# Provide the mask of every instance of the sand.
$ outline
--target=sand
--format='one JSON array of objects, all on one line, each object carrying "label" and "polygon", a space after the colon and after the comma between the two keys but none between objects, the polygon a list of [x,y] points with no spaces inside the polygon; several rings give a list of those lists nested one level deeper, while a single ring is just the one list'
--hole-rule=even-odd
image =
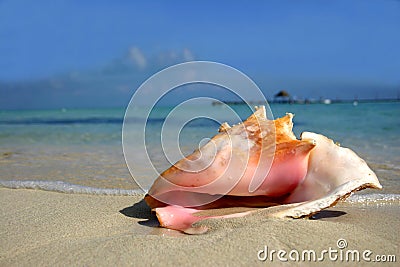
[{"label": "sand", "polygon": [[[395,255],[400,262],[399,243],[400,207],[396,205],[372,207],[341,205],[318,214],[312,219],[285,220],[269,218],[260,213],[244,218],[201,221],[211,229],[207,234],[195,236],[186,235],[170,230],[158,228],[156,220],[142,200],[143,196],[105,196],[70,194],[22,189],[13,190],[0,188],[1,209],[0,228],[0,266],[58,266],[62,265],[99,266],[115,265],[120,266],[175,266],[182,265],[221,266],[276,265],[288,266],[288,262],[282,262],[273,255],[273,261],[269,258],[264,261],[257,259],[265,256],[264,249],[291,251],[315,250],[318,258],[322,250],[337,249],[337,239],[345,239],[348,246],[341,251],[357,250],[361,253],[365,250],[372,250],[371,260],[378,254]],[[323,264],[330,265],[345,264],[339,259],[332,262],[326,254]],[[285,255],[289,262],[308,267],[310,261],[296,262]],[[387,262],[381,266],[396,266],[396,263]],[[361,264],[369,266],[374,264],[361,260]]]}]

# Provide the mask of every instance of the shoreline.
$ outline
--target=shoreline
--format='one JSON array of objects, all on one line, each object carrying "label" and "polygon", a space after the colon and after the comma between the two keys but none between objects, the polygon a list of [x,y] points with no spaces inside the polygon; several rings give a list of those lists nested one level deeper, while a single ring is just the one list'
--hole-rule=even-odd
[{"label": "shoreline", "polygon": [[[55,265],[97,265],[104,266],[112,264],[126,265],[153,265],[160,266],[181,264],[186,265],[195,264],[210,265],[234,263],[238,265],[258,264],[262,265],[271,264],[270,259],[260,261],[256,254],[266,246],[270,249],[297,250],[311,249],[321,251],[330,247],[337,249],[337,240],[345,239],[350,250],[371,250],[374,254],[394,254],[400,261],[399,248],[400,239],[395,226],[400,224],[400,205],[385,205],[376,207],[357,205],[340,204],[335,207],[314,215],[314,219],[285,220],[268,218],[260,212],[245,218],[218,220],[207,220],[201,223],[210,227],[210,232],[204,235],[192,236],[157,227],[158,223],[148,207],[141,201],[144,195],[128,196],[114,196],[70,194],[28,189],[12,189],[0,188],[1,210],[0,266]],[[323,264],[336,265],[344,262],[335,262],[325,259]],[[272,263],[276,265],[286,264],[275,259]],[[386,262],[384,266],[394,266],[395,263]]]}]

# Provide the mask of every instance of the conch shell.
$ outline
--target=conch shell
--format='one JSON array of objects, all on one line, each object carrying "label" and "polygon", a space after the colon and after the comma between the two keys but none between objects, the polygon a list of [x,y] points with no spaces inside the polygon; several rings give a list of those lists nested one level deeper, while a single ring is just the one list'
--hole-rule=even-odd
[{"label": "conch shell", "polygon": [[232,127],[224,122],[219,129],[219,133],[203,146],[178,162],[162,173],[155,181],[145,198],[146,203],[155,211],[161,226],[191,234],[199,234],[207,231],[206,227],[194,227],[192,223],[209,218],[224,218],[245,216],[255,210],[219,216],[203,216],[201,210],[231,207],[257,207],[271,209],[267,216],[297,218],[310,216],[321,210],[332,206],[349,196],[352,192],[366,188],[382,188],[375,174],[362,159],[349,149],[341,147],[323,135],[307,132],[303,132],[299,141],[292,132],[293,125],[292,121],[293,115],[289,113],[284,117],[273,120],[267,119],[264,105],[260,106],[246,121]]}]

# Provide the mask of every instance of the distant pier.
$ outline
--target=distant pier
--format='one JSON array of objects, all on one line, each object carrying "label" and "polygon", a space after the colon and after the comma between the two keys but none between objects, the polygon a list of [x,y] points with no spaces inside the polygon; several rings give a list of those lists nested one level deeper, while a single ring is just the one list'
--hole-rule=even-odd
[{"label": "distant pier", "polygon": [[[328,104],[349,103],[353,104],[364,103],[372,103],[395,102],[400,102],[400,99],[354,99],[353,100],[349,99],[317,99],[319,100],[313,99],[288,99],[282,100],[283,99],[276,100],[278,99],[267,100],[269,104]],[[211,105],[220,105],[224,104],[229,105],[242,105],[247,103],[242,101],[213,101]],[[247,104],[254,105],[262,105],[266,103],[265,101],[248,101]]]}]

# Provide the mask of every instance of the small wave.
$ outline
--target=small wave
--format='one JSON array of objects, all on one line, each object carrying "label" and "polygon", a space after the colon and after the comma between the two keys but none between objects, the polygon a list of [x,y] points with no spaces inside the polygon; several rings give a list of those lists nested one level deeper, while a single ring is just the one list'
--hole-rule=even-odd
[{"label": "small wave", "polygon": [[46,118],[48,119],[36,118],[27,118],[29,119],[9,120],[0,120],[0,124],[20,125],[43,124],[98,124],[122,124],[123,120],[124,119],[118,118],[78,118],[74,119],[70,118],[60,119]]},{"label": "small wave", "polygon": [[357,195],[353,195],[346,199],[345,202],[351,204],[374,205],[377,206],[381,205],[394,204],[399,205],[400,203],[400,194],[379,194],[375,193],[373,194]]},{"label": "small wave", "polygon": [[76,194],[83,194],[102,195],[119,196],[123,196],[142,195],[143,191],[139,189],[130,190],[124,189],[116,189],[98,188],[79,185],[72,184],[60,181],[10,181],[0,180],[0,187],[15,189],[33,189],[65,193]]},{"label": "small wave", "polygon": [[[38,124],[53,125],[59,125],[82,124],[122,124],[125,120],[123,118],[101,117],[92,117],[88,118],[29,118],[25,119],[5,120],[0,120],[0,124],[11,125],[34,125]],[[127,118],[125,121],[127,123],[143,123],[145,122],[149,124],[159,124],[164,122],[165,118],[148,118],[147,120],[140,118]]]}]

